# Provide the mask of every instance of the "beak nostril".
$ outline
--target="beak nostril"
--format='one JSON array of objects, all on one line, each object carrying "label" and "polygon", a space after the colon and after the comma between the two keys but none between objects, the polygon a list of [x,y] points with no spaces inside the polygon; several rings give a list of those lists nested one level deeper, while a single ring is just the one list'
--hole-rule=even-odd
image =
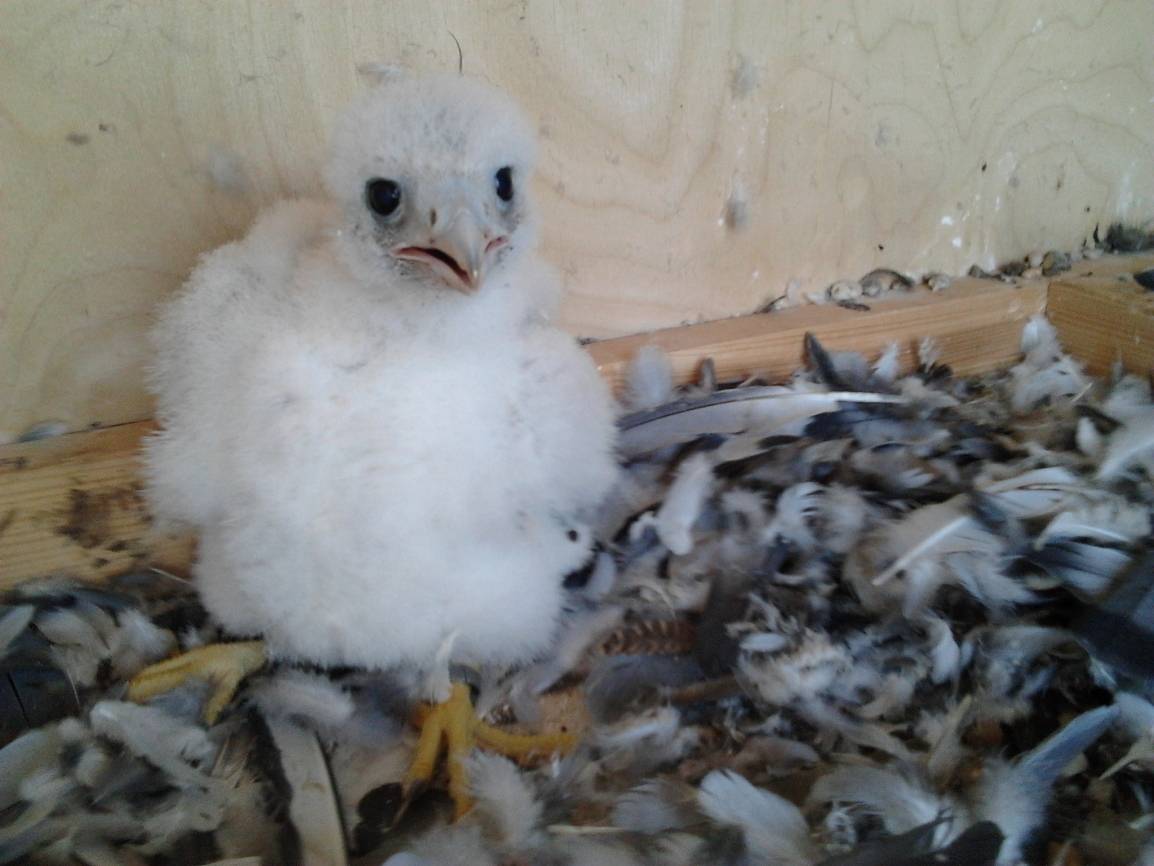
[{"label": "beak nostril", "polygon": [[437,222],[437,213],[436,209],[431,209],[429,213],[429,221],[430,227],[435,227]]}]

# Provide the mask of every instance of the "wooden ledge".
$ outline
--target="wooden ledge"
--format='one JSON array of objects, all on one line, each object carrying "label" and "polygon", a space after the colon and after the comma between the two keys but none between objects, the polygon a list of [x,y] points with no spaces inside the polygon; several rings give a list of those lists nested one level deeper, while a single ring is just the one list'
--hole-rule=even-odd
[{"label": "wooden ledge", "polygon": [[[898,341],[905,366],[911,366],[917,341],[928,336],[937,340],[943,361],[962,374],[979,373],[1007,365],[1016,359],[1022,323],[1034,314],[1047,310],[1069,350],[1102,373],[1118,358],[1132,370],[1148,372],[1154,363],[1154,296],[1116,276],[1154,266],[1154,255],[1088,261],[1053,280],[1028,281],[1015,285],[986,280],[960,279],[942,293],[919,291],[882,300],[868,300],[870,311],[855,311],[833,306],[810,306],[592,343],[588,349],[607,381],[620,388],[628,361],[640,346],[654,343],[669,351],[679,382],[692,378],[703,358],[712,357],[723,380],[757,374],[778,380],[786,378],[802,363],[802,337],[811,331],[830,348],[876,355],[891,341]],[[193,552],[192,539],[163,537],[153,531],[141,497],[137,456],[141,439],[154,428],[146,421],[38,442],[0,447],[0,590],[27,579],[56,574],[95,580],[132,568],[151,565],[178,572],[186,570]]]},{"label": "wooden ledge", "polygon": [[803,337],[810,331],[829,349],[876,355],[891,342],[898,342],[904,369],[913,368],[917,344],[924,337],[933,337],[942,351],[942,359],[962,374],[974,374],[1002,367],[1016,358],[1023,321],[1045,310],[1046,284],[1037,282],[1014,285],[966,278],[938,294],[924,290],[886,299],[866,299],[869,311],[851,310],[836,306],[808,306],[608,340],[588,347],[605,378],[618,389],[622,386],[629,361],[643,345],[660,345],[670,356],[678,381],[689,381],[704,358],[711,357],[722,380],[758,374],[772,381],[786,380],[803,362]]},{"label": "wooden ledge", "polygon": [[1112,366],[1119,362],[1130,371],[1149,374],[1154,368],[1154,291],[1146,290],[1127,277],[1107,276],[1095,276],[1069,280],[1055,280],[1049,288],[1047,312],[1067,350],[1083,361],[1090,372],[1097,375],[1108,373]]}]

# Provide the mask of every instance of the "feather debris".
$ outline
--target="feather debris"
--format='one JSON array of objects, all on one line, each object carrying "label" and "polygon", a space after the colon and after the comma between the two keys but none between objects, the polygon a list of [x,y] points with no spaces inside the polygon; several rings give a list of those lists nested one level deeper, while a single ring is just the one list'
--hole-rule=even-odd
[{"label": "feather debris", "polygon": [[694,454],[680,464],[676,477],[656,515],[658,537],[673,554],[686,555],[693,549],[692,529],[709,494],[713,479],[713,465],[707,454]]},{"label": "feather debris", "polygon": [[648,410],[668,402],[673,394],[674,386],[672,365],[666,353],[656,345],[646,345],[639,350],[629,364],[626,372],[627,390],[627,405],[634,411]]},{"label": "feather debris", "polygon": [[[592,712],[581,748],[563,760],[525,770],[498,759],[475,759],[476,813],[448,829],[432,814],[432,832],[384,835],[407,754],[395,710],[366,712],[366,696],[344,672],[275,670],[247,684],[241,698],[269,717],[322,731],[355,854],[401,863],[641,863],[754,862],[867,864],[1012,863],[1048,832],[1061,844],[1085,846],[1102,814],[1132,835],[1128,850],[1140,851],[1154,832],[1144,813],[1154,801],[1149,703],[1133,647],[1103,644],[1102,633],[1144,627],[1148,585],[1140,579],[1154,497],[1141,448],[1103,473],[1112,438],[1152,406],[1148,389],[1122,378],[1110,388],[1087,379],[1063,353],[1048,325],[1033,324],[1019,371],[960,381],[938,363],[932,346],[919,347],[920,369],[902,378],[892,349],[877,364],[826,352],[829,369],[800,373],[789,386],[691,386],[621,422],[638,433],[625,453],[623,489],[596,524],[603,552],[580,580],[574,580],[552,651],[511,677],[482,671],[482,702],[531,720],[542,695],[578,686]],[[123,762],[191,784],[193,770],[155,768],[113,740],[86,752],[70,775],[52,769],[56,740],[31,739],[0,759],[32,779],[5,795],[29,804],[9,831],[42,828],[45,805],[74,786],[95,782],[107,802],[142,784]],[[217,758],[227,796],[217,837],[247,855],[256,842],[238,840],[248,815],[263,835],[271,826],[261,801],[285,803],[285,793],[256,783],[248,763]],[[113,644],[120,608],[85,597],[106,614],[48,618],[56,638]],[[663,642],[604,637],[644,632],[658,622],[679,640]],[[1110,616],[1110,628],[1080,629],[1079,610]],[[25,625],[9,645],[20,652],[34,626]],[[107,837],[95,833],[87,850],[97,858]],[[246,752],[245,737],[230,736],[230,751]],[[27,598],[11,598],[3,614],[31,603]],[[35,847],[57,838],[21,836]]]},{"label": "feather debris", "polygon": [[762,438],[775,435],[797,435],[814,416],[835,411],[844,404],[899,403],[901,399],[891,395],[850,392],[805,392],[783,387],[767,386],[720,391],[700,399],[670,403],[652,410],[628,415],[621,419],[620,451],[626,459],[633,459],[673,445],[683,444],[701,436],[731,436],[741,433],[753,433]]},{"label": "feather debris", "polygon": [[705,815],[718,824],[735,826],[741,829],[749,853],[756,861],[781,866],[807,866],[812,863],[815,853],[810,841],[808,824],[797,806],[767,790],[757,788],[742,777],[730,771],[716,771],[708,775],[700,784],[697,803]]}]

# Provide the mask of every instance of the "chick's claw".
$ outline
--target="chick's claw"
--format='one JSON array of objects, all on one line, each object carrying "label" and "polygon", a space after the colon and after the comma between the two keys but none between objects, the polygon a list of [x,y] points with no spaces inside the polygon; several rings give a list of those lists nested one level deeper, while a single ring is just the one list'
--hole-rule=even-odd
[{"label": "chick's claw", "polygon": [[415,722],[422,730],[404,785],[406,801],[430,783],[435,772],[443,738],[447,754],[448,790],[454,804],[454,818],[459,819],[473,807],[466,760],[476,745],[520,761],[568,752],[576,744],[576,738],[569,734],[524,735],[507,732],[483,722],[475,716],[467,685],[454,683],[448,700],[444,703],[426,706],[419,710]]},{"label": "chick's claw", "polygon": [[213,691],[204,711],[204,721],[212,725],[232,699],[239,685],[246,677],[262,668],[268,662],[264,643],[260,641],[215,644],[199,647],[145,668],[129,682],[128,699],[137,702],[145,702],[165,692],[175,689],[191,678],[200,678],[212,683]]}]

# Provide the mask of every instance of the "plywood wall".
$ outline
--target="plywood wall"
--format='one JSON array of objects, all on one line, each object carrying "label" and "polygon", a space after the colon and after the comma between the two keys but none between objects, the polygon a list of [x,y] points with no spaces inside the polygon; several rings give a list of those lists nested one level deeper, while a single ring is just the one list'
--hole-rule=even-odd
[{"label": "plywood wall", "polygon": [[74,428],[147,417],[150,408],[142,390],[143,333],[156,302],[174,289],[201,252],[239,235],[258,208],[281,195],[314,193],[327,124],[358,85],[356,64],[380,59],[433,69],[455,68],[459,40],[466,68],[514,91],[538,120],[545,150],[540,181],[548,252],[568,276],[565,322],[576,334],[600,336],[743,313],[782,293],[791,279],[810,291],[884,263],[914,270],[957,271],[1047,247],[1075,247],[1097,221],[1154,217],[1154,4],[1147,0],[940,0],[667,2],[351,0],[132,2],[121,0],[10,0],[0,6],[0,430],[12,434],[35,422],[58,418]]}]

